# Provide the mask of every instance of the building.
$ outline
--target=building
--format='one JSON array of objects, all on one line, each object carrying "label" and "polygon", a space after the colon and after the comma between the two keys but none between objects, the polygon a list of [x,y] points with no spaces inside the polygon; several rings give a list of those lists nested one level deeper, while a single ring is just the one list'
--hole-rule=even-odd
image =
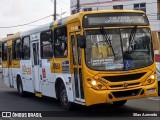
[{"label": "building", "polygon": [[87,0],[71,0],[70,5],[71,3],[71,14],[73,14],[77,12],[78,11],[88,11],[103,10],[120,9],[125,9],[142,10],[146,13],[149,19],[152,29],[152,31],[156,33],[156,35],[159,40],[158,41],[160,47],[160,0]]}]

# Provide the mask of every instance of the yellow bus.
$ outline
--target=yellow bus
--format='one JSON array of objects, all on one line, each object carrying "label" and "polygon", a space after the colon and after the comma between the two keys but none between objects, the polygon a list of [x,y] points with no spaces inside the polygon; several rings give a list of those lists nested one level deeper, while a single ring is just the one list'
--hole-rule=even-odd
[{"label": "yellow bus", "polygon": [[16,88],[21,96],[24,96],[26,92],[36,93],[34,94],[39,97],[46,96],[55,98],[59,100],[64,109],[70,109],[73,103],[89,106],[91,105],[105,103],[112,103],[119,106],[125,104],[128,99],[137,99],[146,97],[157,96],[157,91],[158,91],[156,70],[150,26],[148,19],[145,13],[141,11],[121,10],[105,10],[103,11],[81,12],[76,14],[39,27],[34,29],[14,34],[3,39],[2,48],[2,52],[3,78],[4,82],[7,86]]}]

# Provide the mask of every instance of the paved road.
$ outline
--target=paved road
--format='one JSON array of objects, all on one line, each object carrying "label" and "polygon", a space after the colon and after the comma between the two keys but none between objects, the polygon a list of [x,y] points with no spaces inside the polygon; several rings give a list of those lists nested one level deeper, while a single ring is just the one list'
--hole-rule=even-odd
[{"label": "paved road", "polygon": [[[3,83],[1,77],[0,79],[0,111],[19,111],[23,112],[28,111],[49,111],[48,113],[52,112],[51,111],[55,111],[57,112],[53,112],[55,114],[60,114],[63,118],[63,113],[69,114],[75,116],[75,117],[78,116],[82,115],[83,116],[89,116],[93,115],[97,113],[100,113],[105,116],[110,116],[106,118],[115,119],[128,119],[129,115],[128,117],[119,117],[117,116],[122,114],[122,115],[126,116],[128,115],[128,111],[132,111],[132,113],[138,112],[136,113],[147,111],[152,111],[153,114],[156,111],[160,111],[160,97],[156,97],[146,98],[134,100],[130,100],[122,107],[114,107],[113,105],[109,104],[97,105],[89,107],[85,107],[77,105],[75,107],[74,111],[68,112],[64,111],[60,106],[58,102],[54,99],[48,98],[47,97],[43,98],[39,98],[32,96],[34,95],[30,95],[27,97],[21,97],[18,95],[16,90],[12,88],[7,88]],[[86,120],[91,119],[107,119],[103,117],[78,117],[77,119],[82,119],[82,118]],[[23,118],[0,118],[0,120],[20,120]],[[142,119],[153,119],[151,120],[158,119],[159,118],[153,118],[147,117],[149,118],[144,118]],[[76,119],[73,117],[69,118],[70,117],[66,117],[64,118],[69,120],[71,119]],[[142,118],[142,117],[133,117],[141,120]],[[44,119],[53,119],[51,118],[41,118]],[[111,113],[110,111],[112,111],[112,117],[110,117]],[[54,119],[60,119],[60,117],[56,118]],[[37,120],[39,120],[39,118],[34,118]],[[28,118],[24,118],[22,119],[26,119]]]}]

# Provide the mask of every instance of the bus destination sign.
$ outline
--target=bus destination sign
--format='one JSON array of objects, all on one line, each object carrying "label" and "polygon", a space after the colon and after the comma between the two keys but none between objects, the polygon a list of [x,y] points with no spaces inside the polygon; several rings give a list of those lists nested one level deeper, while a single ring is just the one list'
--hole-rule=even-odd
[{"label": "bus destination sign", "polygon": [[148,25],[149,23],[147,18],[146,15],[141,13],[141,14],[134,13],[128,14],[122,14],[118,13],[114,14],[109,14],[105,13],[107,14],[102,14],[90,15],[86,15],[84,18],[84,27],[91,27],[106,26],[125,26],[140,25],[145,26],[143,25]]},{"label": "bus destination sign", "polygon": [[105,21],[105,23],[109,23],[107,24],[112,23],[144,23],[144,20],[142,16],[136,17],[138,16],[116,16],[112,17],[107,17]]}]

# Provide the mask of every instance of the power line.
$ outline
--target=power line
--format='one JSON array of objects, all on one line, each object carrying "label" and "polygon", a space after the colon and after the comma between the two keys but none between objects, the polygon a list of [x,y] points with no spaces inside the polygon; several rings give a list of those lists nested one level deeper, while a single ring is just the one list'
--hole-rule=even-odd
[{"label": "power line", "polygon": [[44,17],[40,19],[27,23],[13,26],[0,27],[1,28],[12,28],[17,27],[24,26],[37,22],[50,17],[54,15],[50,15],[45,17]]},{"label": "power line", "polygon": [[[49,17],[53,16],[54,15],[51,15],[47,16],[43,18],[37,20],[27,23],[19,25],[11,26],[4,27],[0,27],[1,28],[11,28],[15,27],[26,26],[26,25],[33,26],[38,26],[40,25],[28,25],[31,24],[39,21],[40,21]],[[148,20],[153,21],[154,20],[155,21],[159,21],[156,19],[150,19]]]},{"label": "power line", "polygon": [[[25,26],[27,25],[32,26],[38,26],[38,25],[28,25],[39,21],[40,21],[49,17],[53,16],[53,14],[48,16],[47,16],[37,20],[27,23],[13,26],[9,26],[1,27],[0,28],[12,28],[16,27]],[[49,0],[51,1],[55,3],[55,0]]]},{"label": "power line", "polygon": [[43,26],[41,25],[26,25],[29,26]]},{"label": "power line", "polygon": [[[24,26],[37,22],[47,18],[53,16],[53,14],[48,16],[47,16],[37,20],[27,23],[13,26],[0,27],[1,28],[12,28],[17,27]],[[152,16],[157,16],[155,14],[158,14],[156,13],[150,13],[147,15]],[[160,3],[158,2],[152,2],[150,3],[145,3],[147,4]],[[91,6],[94,7],[105,7],[103,6]],[[50,1],[55,3],[55,0],[50,0]],[[123,6],[134,5],[132,4],[127,4],[129,5],[125,5]],[[149,19],[152,20],[158,20],[156,19]],[[109,6],[104,6],[107,7]],[[87,7],[89,7],[88,5]],[[110,4],[110,6],[111,6],[111,5]],[[153,14],[154,14],[154,15],[153,15]]]}]

